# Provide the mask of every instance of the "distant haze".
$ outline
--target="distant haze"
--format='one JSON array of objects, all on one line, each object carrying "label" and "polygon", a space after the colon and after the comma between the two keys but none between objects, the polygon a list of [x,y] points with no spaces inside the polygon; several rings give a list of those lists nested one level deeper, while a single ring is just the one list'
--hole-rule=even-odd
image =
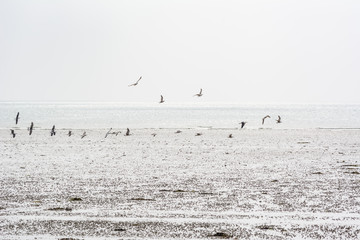
[{"label": "distant haze", "polygon": [[[1,0],[0,5],[0,101],[83,101],[158,102],[163,94],[166,102],[206,102],[269,103],[360,103],[360,1],[341,0],[295,1],[290,0],[260,1],[163,0],[95,1]],[[199,98],[193,96],[203,87],[203,96]],[[141,75],[142,79],[136,87],[127,86],[137,81]]]}]

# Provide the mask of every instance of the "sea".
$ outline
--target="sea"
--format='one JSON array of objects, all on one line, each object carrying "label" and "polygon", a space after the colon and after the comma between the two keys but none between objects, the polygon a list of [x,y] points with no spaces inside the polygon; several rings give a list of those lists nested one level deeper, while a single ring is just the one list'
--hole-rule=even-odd
[{"label": "sea", "polygon": [[[247,104],[225,103],[163,103],[165,104],[102,102],[0,102],[0,129],[14,128],[27,129],[32,121],[35,127],[41,129],[50,129],[54,124],[59,129],[106,129],[111,128],[115,129],[134,128],[216,128],[233,129],[240,128],[240,122],[246,121],[245,129],[314,129],[323,128],[346,129],[360,129],[360,105],[348,105],[284,104]],[[15,117],[19,111],[20,115],[19,124],[15,126]],[[271,117],[266,119],[262,125],[262,118],[267,115]],[[279,115],[282,123],[276,123]]]}]

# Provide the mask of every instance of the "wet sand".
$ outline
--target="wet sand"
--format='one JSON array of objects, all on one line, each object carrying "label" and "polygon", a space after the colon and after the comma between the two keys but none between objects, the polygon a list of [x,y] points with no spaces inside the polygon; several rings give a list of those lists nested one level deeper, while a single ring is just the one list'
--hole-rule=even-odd
[{"label": "wet sand", "polygon": [[[176,129],[131,129],[132,136],[124,136],[125,130],[117,136],[113,135],[104,138],[108,129],[86,130],[87,136],[81,140],[82,130],[73,130],[74,135],[68,138],[66,130],[58,130],[56,136],[50,138],[50,130],[35,129],[32,136],[28,136],[26,130],[17,130],[16,138],[11,138],[9,130],[2,129],[0,133],[0,239],[174,239],[178,238],[199,239],[216,239],[220,238],[239,239],[359,239],[360,232],[360,130],[320,129],[299,130],[249,129],[181,129],[182,133],[175,133]],[[228,138],[229,134],[233,134],[233,138]]]}]

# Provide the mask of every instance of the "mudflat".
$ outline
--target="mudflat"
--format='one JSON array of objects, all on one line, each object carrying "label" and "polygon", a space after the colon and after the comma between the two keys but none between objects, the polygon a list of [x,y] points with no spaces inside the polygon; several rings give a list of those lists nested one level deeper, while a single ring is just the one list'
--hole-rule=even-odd
[{"label": "mudflat", "polygon": [[[131,136],[125,136],[125,129],[117,135],[112,134],[105,137],[107,129],[72,130],[73,135],[69,137],[66,129],[58,130],[55,136],[50,137],[50,130],[36,130],[30,137],[26,130],[18,130],[14,139],[8,130],[0,130],[0,239],[175,239],[179,238],[202,239],[228,238],[233,239],[359,239],[360,232],[360,130],[328,129],[286,130],[262,129],[205,129],[140,129],[131,129]],[[80,138],[85,130],[87,136]]]}]

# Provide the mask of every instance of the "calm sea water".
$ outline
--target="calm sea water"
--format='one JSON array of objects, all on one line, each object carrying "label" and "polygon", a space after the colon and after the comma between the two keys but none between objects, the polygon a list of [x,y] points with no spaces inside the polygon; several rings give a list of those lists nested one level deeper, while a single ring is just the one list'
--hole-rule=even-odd
[{"label": "calm sea water", "polygon": [[[27,128],[32,121],[37,128],[49,129],[55,124],[58,129],[64,128],[79,129],[110,128],[194,128],[202,127],[225,128],[238,128],[241,121],[248,121],[246,128],[255,129],[261,128],[286,129],[331,128],[360,128],[360,105],[249,105],[227,104],[171,104],[123,103],[28,103],[0,102],[0,128],[8,128],[15,127],[15,115],[20,112],[19,128]],[[261,121],[266,114],[271,116],[262,126]],[[275,124],[278,114],[282,119],[282,124]]]}]

